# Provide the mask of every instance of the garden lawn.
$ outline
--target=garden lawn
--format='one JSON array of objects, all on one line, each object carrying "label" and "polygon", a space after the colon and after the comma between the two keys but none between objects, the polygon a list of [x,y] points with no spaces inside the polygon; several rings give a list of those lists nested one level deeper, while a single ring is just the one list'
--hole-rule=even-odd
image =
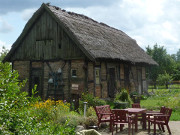
[{"label": "garden lawn", "polygon": [[154,94],[146,99],[148,100],[141,100],[141,106],[144,108],[156,110],[160,110],[160,107],[163,106],[167,107],[172,108],[173,111],[171,116],[170,120],[176,121],[180,121],[180,89],[150,89],[149,92]]}]

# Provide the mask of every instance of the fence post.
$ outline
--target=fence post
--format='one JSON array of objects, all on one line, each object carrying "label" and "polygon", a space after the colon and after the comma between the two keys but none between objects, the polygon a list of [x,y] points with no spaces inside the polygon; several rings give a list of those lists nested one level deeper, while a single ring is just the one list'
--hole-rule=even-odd
[{"label": "fence post", "polygon": [[84,117],[86,117],[86,109],[87,105],[86,107],[87,102],[84,102]]}]

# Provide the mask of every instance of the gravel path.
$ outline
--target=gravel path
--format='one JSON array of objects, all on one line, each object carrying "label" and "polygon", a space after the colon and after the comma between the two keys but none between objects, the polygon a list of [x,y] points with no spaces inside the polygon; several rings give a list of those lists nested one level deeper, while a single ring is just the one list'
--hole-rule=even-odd
[{"label": "gravel path", "polygon": [[[180,121],[170,121],[169,123],[170,129],[172,133],[172,135],[180,135]],[[148,135],[148,132],[147,130],[142,130],[142,127],[140,126],[137,128],[139,129],[137,133],[134,134],[137,135]],[[109,130],[107,129],[102,129],[97,132],[99,132],[103,135],[110,135],[113,133],[109,132]],[[114,135],[127,135],[128,132],[126,127],[123,128],[125,129],[121,132],[116,133],[116,131],[114,131]],[[158,134],[156,135],[168,135],[168,132],[166,126],[165,128],[165,132],[160,133],[160,132],[157,131]],[[151,133],[149,135],[153,135],[153,127],[151,127]]]}]

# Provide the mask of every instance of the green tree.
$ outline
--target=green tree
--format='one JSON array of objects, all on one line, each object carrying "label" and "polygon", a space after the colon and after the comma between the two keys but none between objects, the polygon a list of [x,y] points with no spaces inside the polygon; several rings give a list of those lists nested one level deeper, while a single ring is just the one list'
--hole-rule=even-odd
[{"label": "green tree", "polygon": [[[9,63],[4,63],[0,62],[0,111],[1,109],[0,118],[0,128],[2,124],[4,126],[2,127],[6,129],[9,131],[14,132],[16,128],[20,121],[20,115],[18,114],[19,110],[25,106],[26,106],[30,103],[29,102],[27,98],[27,93],[25,92],[21,92],[21,88],[24,87],[25,83],[25,81],[21,82],[18,78],[19,76],[17,72],[16,71],[12,71],[11,64]],[[0,133],[1,135],[1,131]]]},{"label": "green tree", "polygon": [[173,76],[173,80],[180,80],[180,62],[177,62],[174,66],[172,70],[173,71],[172,76]]},{"label": "green tree", "polygon": [[172,80],[172,76],[167,73],[163,74],[159,74],[158,76],[157,81],[160,85],[165,85],[168,90],[168,85]]},{"label": "green tree", "polygon": [[178,62],[180,62],[180,48],[176,54],[177,63]]},{"label": "green tree", "polygon": [[154,66],[150,68],[149,78],[153,80],[152,81],[154,82],[155,89],[156,87],[156,82],[159,74],[163,74],[166,73],[171,74],[173,73],[172,69],[175,63],[174,59],[169,55],[168,56],[166,49],[162,46],[158,46],[160,45],[155,44],[151,49],[149,45],[146,49],[147,54],[151,56],[159,65],[160,66]]},{"label": "green tree", "polygon": [[174,61],[178,60],[176,58],[176,54],[172,54],[171,57]]},{"label": "green tree", "polygon": [[5,45],[4,47],[3,45],[2,50],[0,53],[0,61],[2,61],[9,51],[9,50],[5,48]]}]

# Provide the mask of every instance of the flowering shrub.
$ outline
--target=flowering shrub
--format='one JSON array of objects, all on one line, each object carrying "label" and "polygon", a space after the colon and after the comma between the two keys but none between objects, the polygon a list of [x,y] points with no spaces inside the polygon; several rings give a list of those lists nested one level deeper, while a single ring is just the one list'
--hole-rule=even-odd
[{"label": "flowering shrub", "polygon": [[45,109],[50,112],[52,109],[57,109],[57,108],[61,109],[61,111],[69,112],[70,106],[70,104],[66,102],[64,102],[61,100],[56,101],[49,99],[44,102],[40,101],[42,102],[38,102],[38,101],[34,104],[30,106],[32,106],[38,109]]},{"label": "flowering shrub", "polygon": [[58,123],[58,119],[57,119],[60,115],[61,114],[65,115],[69,114],[70,103],[65,103],[61,100],[57,101],[51,100],[49,99],[43,102],[38,98],[36,98],[33,94],[34,92],[35,94],[35,88],[32,92],[33,96],[29,97],[27,92],[22,92],[21,90],[23,86],[24,86],[26,81],[22,81],[18,79],[19,77],[18,73],[15,71],[12,72],[11,65],[7,63],[4,64],[0,62],[0,134],[6,134],[10,135],[17,134],[34,134],[39,135],[43,134],[64,135],[74,135],[75,131],[74,126],[69,126],[69,121],[66,120],[64,123]]}]

